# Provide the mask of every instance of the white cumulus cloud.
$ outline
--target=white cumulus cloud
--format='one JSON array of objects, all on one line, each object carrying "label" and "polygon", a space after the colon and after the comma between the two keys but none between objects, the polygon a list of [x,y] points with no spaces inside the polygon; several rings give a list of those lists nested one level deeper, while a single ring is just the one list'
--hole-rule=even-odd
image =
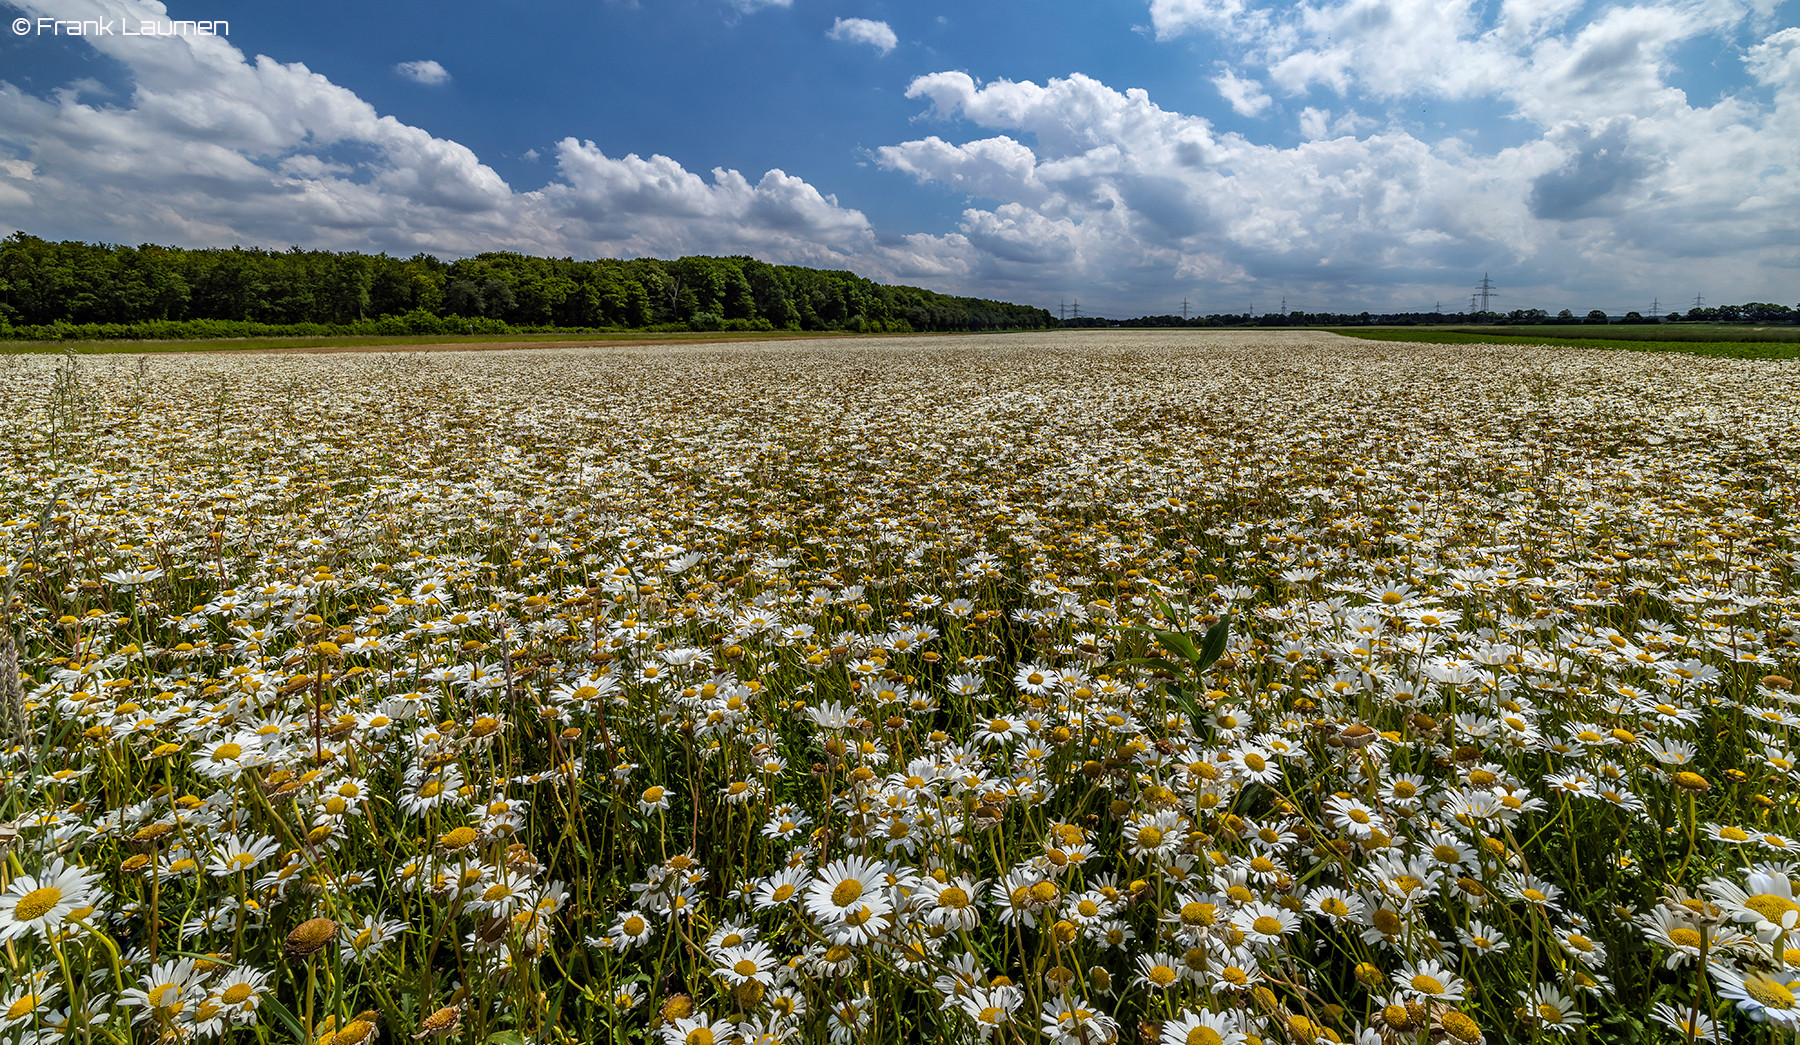
[{"label": "white cumulus cloud", "polygon": [[830,39],[874,46],[883,56],[894,50],[898,42],[896,34],[886,22],[862,18],[846,18],[838,17],[827,34]]},{"label": "white cumulus cloud", "polygon": [[1230,70],[1225,68],[1212,82],[1220,94],[1238,114],[1249,117],[1259,116],[1268,111],[1274,101],[1258,81],[1240,77]]},{"label": "white cumulus cloud", "polygon": [[446,83],[451,79],[449,72],[436,60],[427,59],[398,63],[394,68],[399,75],[425,85],[434,86]]}]

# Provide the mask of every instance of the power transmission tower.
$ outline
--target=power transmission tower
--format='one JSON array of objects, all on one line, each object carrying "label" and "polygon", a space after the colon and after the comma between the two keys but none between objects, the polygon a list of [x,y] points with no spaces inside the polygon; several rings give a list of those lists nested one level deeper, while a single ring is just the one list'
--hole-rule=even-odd
[{"label": "power transmission tower", "polygon": [[1184,297],[1182,304],[1182,317],[1184,322],[1188,319],[1189,307],[1189,301]]},{"label": "power transmission tower", "polygon": [[1059,323],[1066,322],[1066,303],[1062,302],[1059,302]]},{"label": "power transmission tower", "polygon": [[1072,309],[1072,318],[1079,321],[1080,315],[1078,299],[1075,299],[1071,307]]},{"label": "power transmission tower", "polygon": [[1653,298],[1653,303],[1651,307],[1651,319],[1659,318],[1660,312],[1660,301],[1659,297]]},{"label": "power transmission tower", "polygon": [[1483,279],[1477,284],[1475,296],[1479,298],[1481,313],[1490,311],[1491,298],[1498,295],[1488,274],[1484,273]]},{"label": "power transmission tower", "polygon": [[1696,293],[1692,307],[1696,309],[1700,309],[1705,307],[1705,300],[1703,295],[1699,293]]}]

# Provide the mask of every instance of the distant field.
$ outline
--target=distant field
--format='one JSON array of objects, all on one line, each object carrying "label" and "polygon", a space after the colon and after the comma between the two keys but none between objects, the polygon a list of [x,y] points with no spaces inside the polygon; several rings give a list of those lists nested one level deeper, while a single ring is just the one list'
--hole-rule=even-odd
[{"label": "distant field", "polygon": [[1519,326],[1399,328],[1330,328],[1336,333],[1357,338],[1396,342],[1447,344],[1497,343],[1502,344],[1532,344],[1661,352],[1677,352],[1727,358],[1766,359],[1800,358],[1800,327],[1753,327],[1717,324],[1698,324],[1691,326]]}]

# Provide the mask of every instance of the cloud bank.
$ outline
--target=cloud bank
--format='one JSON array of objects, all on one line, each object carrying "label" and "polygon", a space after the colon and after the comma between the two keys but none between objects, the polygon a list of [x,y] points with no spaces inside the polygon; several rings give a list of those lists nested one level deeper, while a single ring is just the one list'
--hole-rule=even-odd
[{"label": "cloud bank", "polygon": [[[907,84],[924,133],[868,152],[897,185],[965,201],[951,226],[912,232],[875,229],[864,212],[792,172],[689,171],[668,156],[642,156],[568,136],[547,151],[549,181],[515,188],[465,146],[397,120],[300,63],[246,55],[224,38],[88,39],[129,73],[129,98],[96,96],[77,84],[39,95],[0,82],[0,224],[45,235],[197,245],[243,243],[454,254],[500,249],[583,256],[741,252],[1052,306],[1067,291],[1119,315],[1172,310],[1183,295],[1229,311],[1284,295],[1301,307],[1419,307],[1491,270],[1522,304],[1577,305],[1653,284],[1685,289],[1702,269],[1709,285],[1787,300],[1800,248],[1800,29],[1766,25],[1766,9],[1721,0],[1588,10],[1568,0],[1507,0],[1485,22],[1477,4],[1392,0],[1259,8],[1233,0],[1153,0],[1153,33],[1171,49],[1204,39],[1214,54],[1197,73],[1247,125],[1233,131],[1080,73],[1036,81],[979,81],[967,71],[928,72]],[[1699,103],[1671,84],[1670,54],[1688,40],[1730,32],[1752,34],[1739,56],[1744,88]],[[1392,117],[1394,99],[1483,100],[1504,106],[1517,133],[1501,148]],[[65,0],[53,14],[62,18],[162,18],[162,5],[138,0]],[[840,18],[831,35],[888,53],[898,42],[884,23]],[[436,61],[399,67],[422,84],[449,79]],[[47,0],[26,0],[26,13],[51,15]]]}]

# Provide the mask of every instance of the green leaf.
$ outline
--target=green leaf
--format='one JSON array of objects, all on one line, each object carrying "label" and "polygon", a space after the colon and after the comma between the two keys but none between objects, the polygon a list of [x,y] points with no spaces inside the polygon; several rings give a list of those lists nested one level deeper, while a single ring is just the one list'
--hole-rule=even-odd
[{"label": "green leaf", "polygon": [[294,1040],[301,1042],[308,1040],[307,1033],[294,1013],[276,998],[274,990],[261,994],[261,1005],[268,1008],[275,1016],[277,1020]]},{"label": "green leaf", "polygon": [[1228,620],[1222,618],[1205,633],[1201,651],[1196,661],[1196,669],[1203,671],[1217,661],[1223,654],[1229,638],[1229,629]]},{"label": "green leaf", "polygon": [[1161,645],[1191,662],[1197,662],[1201,655],[1190,636],[1180,632],[1153,630],[1152,633]]},{"label": "green leaf", "polygon": [[1152,592],[1148,594],[1155,602],[1159,609],[1163,611],[1165,618],[1172,624],[1178,624],[1177,615],[1169,602],[1167,602],[1159,593]]}]

